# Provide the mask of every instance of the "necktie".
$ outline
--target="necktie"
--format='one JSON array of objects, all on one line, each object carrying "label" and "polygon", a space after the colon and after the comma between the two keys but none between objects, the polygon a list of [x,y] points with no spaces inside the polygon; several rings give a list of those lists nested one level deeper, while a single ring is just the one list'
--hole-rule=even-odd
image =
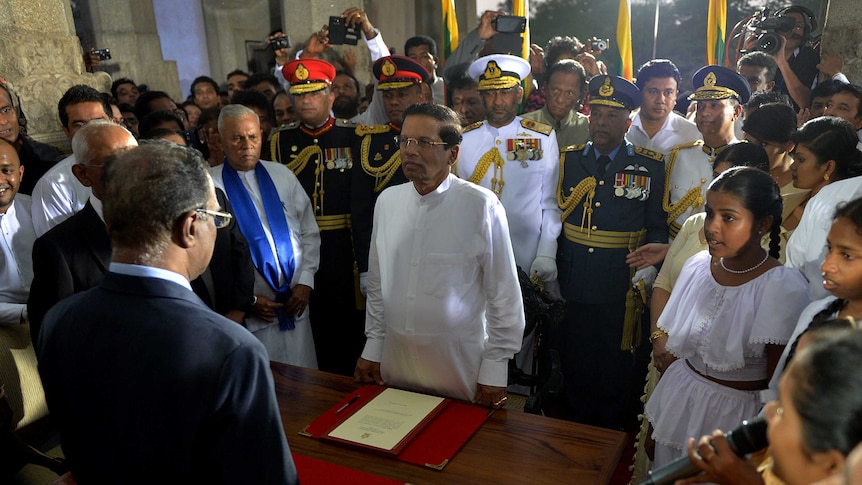
[{"label": "necktie", "polygon": [[604,176],[607,170],[607,167],[611,164],[611,160],[608,156],[603,155],[598,158],[597,165],[597,172],[600,177]]}]

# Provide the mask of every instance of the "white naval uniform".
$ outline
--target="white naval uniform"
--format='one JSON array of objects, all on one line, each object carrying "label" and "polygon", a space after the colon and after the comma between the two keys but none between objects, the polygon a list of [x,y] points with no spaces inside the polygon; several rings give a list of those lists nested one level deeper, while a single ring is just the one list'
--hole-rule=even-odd
[{"label": "white naval uniform", "polygon": [[[260,160],[272,179],[278,193],[290,231],[292,246],[296,263],[295,270],[290,286],[295,287],[298,283],[314,288],[314,277],[319,265],[320,235],[308,196],[292,172],[282,164]],[[317,362],[307,307],[303,314],[295,319],[295,330],[280,331],[277,318],[270,322],[266,322],[253,315],[246,318],[246,326],[265,346],[271,360],[316,369]],[[256,209],[273,252],[275,246],[263,205],[254,170],[237,172]],[[259,272],[255,271],[254,294],[274,299],[274,291]],[[216,188],[225,189],[222,174],[223,164],[209,169]]]},{"label": "white naval uniform", "polygon": [[[498,195],[506,211],[516,264],[528,274],[536,256],[544,256],[556,259],[557,239],[561,232],[560,210],[556,200],[556,190],[559,179],[559,166],[560,154],[555,134],[550,126],[516,116],[512,122],[500,128],[492,127],[485,121],[471,125],[464,133],[455,173],[462,179],[470,180],[480,160],[492,147],[496,147],[504,163],[502,169],[503,186]],[[537,140],[542,151],[541,158],[534,160],[512,160],[507,152],[508,140],[531,139]],[[478,185],[494,190],[492,179],[501,177],[496,174],[493,162]]]},{"label": "white naval uniform", "polygon": [[[712,163],[715,158],[704,152],[702,140],[682,145],[673,148],[668,155],[666,161],[666,178],[665,195],[663,201],[665,210],[668,214],[668,222],[670,229],[670,239],[672,240],[685,220],[692,215],[704,211],[704,206],[707,188],[713,178],[713,172]],[[693,195],[680,206],[680,202],[690,191]],[[677,206],[679,212],[674,218],[674,210]],[[729,144],[738,142],[735,138]]]}]

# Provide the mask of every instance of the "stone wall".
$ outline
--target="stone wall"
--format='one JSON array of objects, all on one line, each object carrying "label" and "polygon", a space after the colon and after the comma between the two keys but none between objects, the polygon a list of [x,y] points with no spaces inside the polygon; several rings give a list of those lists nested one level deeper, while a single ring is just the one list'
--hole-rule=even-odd
[{"label": "stone wall", "polygon": [[85,84],[104,91],[110,87],[111,77],[102,71],[92,74],[85,73],[82,52],[78,38],[75,34],[69,0],[7,0],[0,4],[0,44],[5,55],[0,56],[0,72],[20,99],[28,122],[27,131],[33,138],[56,146],[62,150],[69,152],[69,142],[62,131],[57,113],[57,103],[67,89],[75,84]]},{"label": "stone wall", "polygon": [[824,26],[821,49],[825,52],[841,55],[844,59],[844,66],[843,71],[852,83],[862,84],[862,11],[859,7],[858,0],[829,0],[827,10],[826,20]]}]

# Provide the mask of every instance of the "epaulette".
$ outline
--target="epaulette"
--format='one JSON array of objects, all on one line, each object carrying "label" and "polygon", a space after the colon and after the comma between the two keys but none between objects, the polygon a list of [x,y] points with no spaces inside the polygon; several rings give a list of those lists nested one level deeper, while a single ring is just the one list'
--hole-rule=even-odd
[{"label": "epaulette", "polygon": [[560,151],[561,152],[579,151],[584,149],[586,145],[584,144],[574,144],[576,145],[571,145],[561,148]]},{"label": "epaulette", "polygon": [[484,122],[483,121],[479,121],[467,126],[463,128],[462,133],[466,133],[470,131],[472,131],[480,127],[481,127]]},{"label": "epaulette", "polygon": [[354,128],[358,126],[358,123],[355,122],[348,119],[343,119],[337,118],[336,121],[336,126],[343,127]]},{"label": "epaulette", "polygon": [[521,121],[521,126],[525,128],[545,135],[549,135],[553,131],[553,127],[544,123],[528,119],[522,118]]},{"label": "epaulette", "polygon": [[283,131],[292,130],[298,128],[300,125],[300,121],[296,121],[283,125],[277,129],[279,130],[277,131]]},{"label": "epaulette", "polygon": [[363,136],[371,134],[377,134],[389,132],[391,128],[388,124],[376,125],[370,125],[360,124],[355,128],[355,132],[357,136]]},{"label": "epaulette", "polygon": [[635,153],[657,161],[664,162],[664,156],[662,153],[647,149],[639,146],[635,146]]}]

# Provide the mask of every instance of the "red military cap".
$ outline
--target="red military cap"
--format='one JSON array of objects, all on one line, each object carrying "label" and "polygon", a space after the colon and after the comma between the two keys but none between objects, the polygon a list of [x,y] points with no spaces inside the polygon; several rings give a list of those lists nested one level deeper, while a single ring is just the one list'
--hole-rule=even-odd
[{"label": "red military cap", "polygon": [[378,59],[373,66],[373,74],[379,80],[377,90],[387,90],[404,88],[414,84],[427,83],[430,76],[428,72],[422,65],[410,58],[401,56],[389,56]]},{"label": "red military cap", "polygon": [[318,59],[306,58],[308,59],[296,59],[289,62],[283,66],[282,71],[285,78],[290,84],[289,93],[295,95],[318,91],[330,86],[335,76],[336,71],[333,65],[325,61]]}]

